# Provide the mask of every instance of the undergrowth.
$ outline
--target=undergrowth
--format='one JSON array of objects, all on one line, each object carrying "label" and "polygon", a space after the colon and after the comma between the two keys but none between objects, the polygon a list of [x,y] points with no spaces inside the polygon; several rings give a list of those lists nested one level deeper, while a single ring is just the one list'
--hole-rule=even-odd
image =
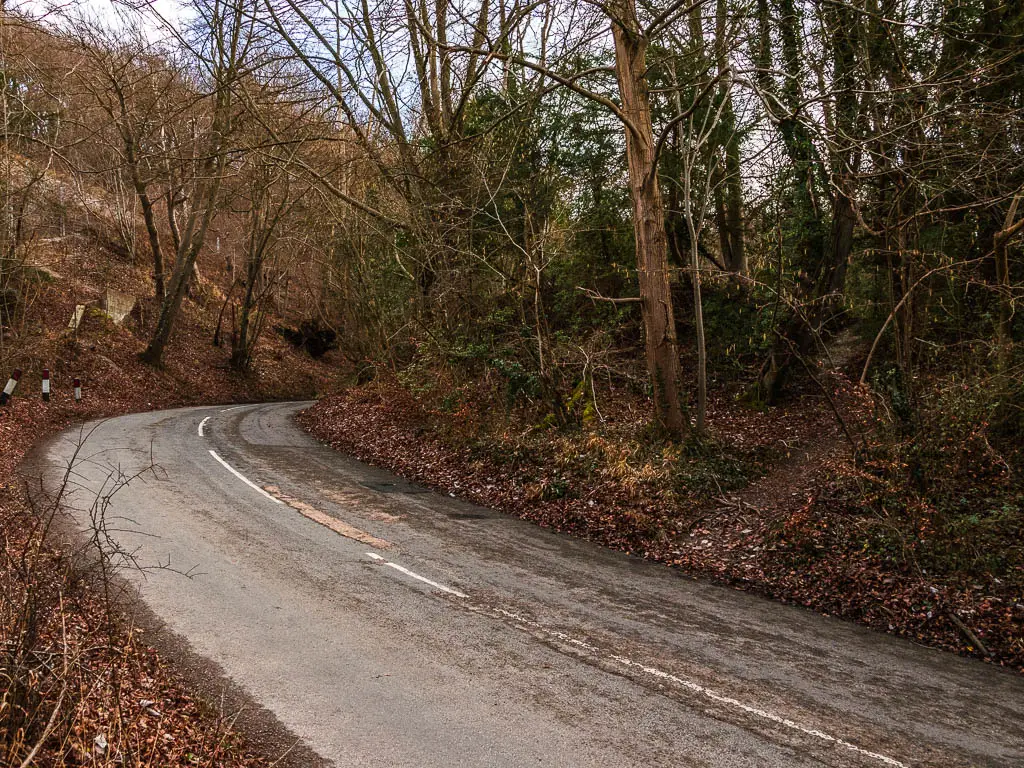
[{"label": "undergrowth", "polygon": [[78,546],[54,546],[55,530],[75,525],[64,511],[73,472],[69,469],[56,496],[44,497],[40,491],[22,495],[29,504],[0,508],[0,523],[4,532],[0,557],[0,765],[120,767],[253,765],[262,762],[248,752],[233,730],[234,714],[213,711],[186,695],[170,681],[156,653],[146,646],[142,632],[125,613],[119,572],[141,566],[130,553],[118,548],[108,533],[106,511],[111,497],[130,480],[113,469],[104,490],[79,515],[89,521]]}]

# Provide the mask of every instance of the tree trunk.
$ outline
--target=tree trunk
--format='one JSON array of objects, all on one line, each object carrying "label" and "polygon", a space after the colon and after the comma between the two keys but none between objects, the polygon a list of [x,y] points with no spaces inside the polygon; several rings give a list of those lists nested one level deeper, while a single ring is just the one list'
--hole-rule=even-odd
[{"label": "tree trunk", "polygon": [[229,362],[232,367],[240,371],[248,369],[250,358],[250,348],[249,331],[251,314],[255,303],[253,282],[250,275],[246,288],[241,308],[240,320],[237,334],[232,337],[232,351]]},{"label": "tree trunk", "polygon": [[726,158],[724,200],[724,223],[727,235],[729,249],[723,256],[727,270],[744,276],[749,271],[745,246],[742,183],[740,171],[739,142],[735,132],[731,106],[727,106],[725,110],[730,113],[727,118],[724,114],[722,118],[732,120],[728,123],[730,132],[725,148]]},{"label": "tree trunk", "polygon": [[182,239],[168,291],[162,303],[157,323],[148,346],[139,356],[142,361],[154,366],[159,366],[167,343],[170,338],[184,296],[195,267],[195,263],[203,244],[206,233],[215,213],[221,177],[222,163],[217,163],[214,170],[215,176],[211,182],[201,219],[196,227],[197,212],[191,213],[191,219]]},{"label": "tree trunk", "polygon": [[740,160],[740,137],[736,129],[736,120],[729,83],[730,77],[727,73],[729,68],[726,33],[727,11],[725,0],[716,0],[716,15],[715,51],[718,74],[720,79],[718,98],[724,101],[720,129],[725,157],[723,187],[720,191],[721,197],[721,208],[719,225],[721,242],[723,246],[722,257],[728,271],[744,276],[748,270],[744,234],[743,193]]},{"label": "tree trunk", "polygon": [[698,386],[696,424],[696,432],[698,436],[703,436],[705,432],[707,401],[707,365],[706,342],[703,315],[701,281],[699,267],[699,254],[696,244],[698,240],[691,223],[691,236],[690,265],[692,272],[691,278],[694,304],[695,332],[695,338],[698,356],[697,381]]},{"label": "tree trunk", "polygon": [[[796,214],[800,222],[794,250],[804,276],[794,290],[796,305],[782,328],[762,369],[756,397],[767,404],[774,404],[781,393],[788,371],[794,362],[812,353],[822,328],[841,305],[847,267],[852,247],[856,215],[853,204],[852,175],[845,169],[858,167],[858,160],[853,150],[859,131],[857,124],[859,109],[854,53],[855,26],[842,5],[830,18],[829,33],[835,54],[833,78],[837,128],[844,144],[832,158],[834,167],[830,170],[818,152],[808,129],[798,115],[802,108],[798,84],[802,68],[801,7],[793,0],[781,0],[779,4],[779,29],[786,80],[778,97],[788,110],[779,121],[778,128],[796,179],[792,189]],[[761,40],[758,65],[762,68],[761,84],[772,93],[775,87],[769,73],[771,69],[768,5],[764,0],[759,0],[757,7]],[[830,227],[826,227],[817,187],[827,191],[832,214]]]},{"label": "tree trunk", "polygon": [[155,219],[155,214],[152,200],[149,195],[147,185],[140,176],[135,150],[135,141],[128,133],[125,137],[125,144],[129,170],[136,195],[140,203],[154,263],[154,279],[155,295],[157,299],[161,300],[166,296],[165,279],[165,268],[163,255]]},{"label": "tree trunk", "polygon": [[997,327],[998,361],[1000,369],[1005,371],[1009,366],[1012,359],[1013,343],[1013,303],[1008,245],[1012,238],[1024,228],[1024,217],[1014,222],[1021,197],[1019,194],[1012,201],[1002,230],[993,237],[999,312]]},{"label": "tree trunk", "polygon": [[996,275],[999,292],[998,300],[999,306],[999,314],[997,324],[997,334],[998,356],[1001,368],[1005,368],[1011,357],[1010,352],[1012,345],[1012,301],[1010,295],[1009,261],[1008,256],[1007,239],[997,236],[995,246]]},{"label": "tree trunk", "polygon": [[171,233],[173,246],[176,252],[180,247],[181,238],[176,216],[177,204],[176,197],[178,192],[172,181],[168,183],[167,198],[167,213],[169,229]]},{"label": "tree trunk", "polygon": [[142,361],[154,366],[159,366],[167,343],[170,337],[185,291],[189,275],[192,270],[185,271],[180,268],[184,265],[185,259],[179,259],[172,276],[169,291],[162,302],[159,316],[153,335],[146,349],[139,356]]},{"label": "tree trunk", "polygon": [[258,236],[250,235],[252,239],[247,257],[246,279],[237,334],[232,338],[232,351],[230,359],[230,365],[237,370],[244,370],[249,367],[253,343],[250,337],[250,328],[252,315],[257,303],[257,295],[264,258],[264,244]]},{"label": "tree trunk", "polygon": [[137,185],[136,190],[140,203],[152,253],[154,269],[154,281],[155,297],[161,301],[166,295],[165,274],[165,266],[154,214],[153,204],[145,188]]},{"label": "tree trunk", "polygon": [[637,18],[635,0],[616,0],[611,7],[613,20],[612,29],[615,44],[616,70],[623,113],[630,123],[626,129],[626,148],[634,225],[639,287],[645,335],[647,369],[650,375],[657,418],[662,427],[673,438],[684,437],[688,426],[680,399],[681,373],[668,267],[668,246],[664,217],[664,206],[657,176],[655,145],[651,120],[646,61],[647,40],[643,37]]},{"label": "tree trunk", "polygon": [[853,244],[853,234],[856,222],[856,215],[852,201],[846,193],[840,190],[833,197],[832,239],[830,253],[831,258],[826,265],[826,272],[821,281],[822,291],[831,295],[828,305],[832,309],[842,303],[841,295],[845,287],[845,278]]}]

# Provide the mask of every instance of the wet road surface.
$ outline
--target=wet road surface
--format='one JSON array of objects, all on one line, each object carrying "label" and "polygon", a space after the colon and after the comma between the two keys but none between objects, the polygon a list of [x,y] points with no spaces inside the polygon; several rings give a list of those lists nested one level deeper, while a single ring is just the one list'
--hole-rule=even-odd
[{"label": "wet road surface", "polygon": [[72,504],[83,527],[97,495],[110,493],[112,471],[133,478],[106,503],[105,517],[119,544],[144,566],[171,565],[129,575],[145,603],[198,654],[215,663],[254,700],[267,708],[311,750],[339,766],[780,766],[1024,766],[1024,677],[725,588],[691,581],[661,566],[610,551],[423,489],[322,446],[299,429],[292,417],[306,404],[276,404],[184,409],[127,416],[68,431],[45,448],[46,479],[53,488],[74,456]]}]

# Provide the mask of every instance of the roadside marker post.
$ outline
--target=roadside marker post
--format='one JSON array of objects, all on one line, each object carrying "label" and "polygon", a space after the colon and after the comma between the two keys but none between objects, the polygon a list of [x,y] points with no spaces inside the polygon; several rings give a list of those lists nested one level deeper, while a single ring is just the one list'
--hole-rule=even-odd
[{"label": "roadside marker post", "polygon": [[81,401],[82,395],[81,387],[81,383],[79,378],[74,378],[73,381],[74,395],[74,399],[76,403]]},{"label": "roadside marker post", "polygon": [[14,369],[3,390],[0,394],[0,406],[4,406],[8,404],[18,384],[22,373],[21,369]]},{"label": "roadside marker post", "polygon": [[50,398],[50,373],[48,368],[44,368],[42,372],[42,400],[45,402],[49,402]]}]

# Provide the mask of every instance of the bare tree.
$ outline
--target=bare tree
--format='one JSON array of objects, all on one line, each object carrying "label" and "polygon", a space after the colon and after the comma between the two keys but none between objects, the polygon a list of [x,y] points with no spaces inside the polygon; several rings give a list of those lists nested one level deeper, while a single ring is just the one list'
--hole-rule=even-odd
[{"label": "bare tree", "polygon": [[651,380],[658,419],[670,435],[681,438],[689,427],[681,402],[681,372],[669,275],[667,236],[665,230],[665,209],[658,177],[658,148],[653,133],[647,70],[648,31],[641,27],[634,0],[618,0],[608,7],[615,44],[616,72],[622,106],[619,116],[626,128],[626,149],[636,245],[638,278],[645,330],[647,367]]},{"label": "bare tree", "polygon": [[245,272],[242,278],[242,296],[237,331],[232,335],[231,366],[244,371],[250,365],[256,344],[263,329],[266,316],[265,305],[284,270],[273,270],[286,218],[302,198],[304,190],[295,190],[289,179],[288,158],[272,157],[262,153],[253,153],[247,161],[250,168],[246,169],[248,191],[245,224],[246,233],[243,251]]},{"label": "bare tree", "polygon": [[[681,398],[681,371],[671,295],[664,205],[658,177],[658,160],[661,144],[655,137],[651,117],[647,56],[649,41],[663,31],[690,7],[674,2],[642,25],[634,0],[620,0],[605,7],[604,22],[609,23],[615,47],[615,65],[566,76],[550,65],[545,34],[537,51],[523,45],[534,20],[528,8],[501,12],[498,29],[491,31],[486,2],[476,10],[477,26],[470,26],[460,43],[450,39],[447,3],[439,4],[434,15],[427,17],[424,9],[407,6],[408,38],[417,65],[418,108],[435,141],[445,146],[459,140],[459,122],[472,87],[495,61],[540,75],[547,89],[566,88],[603,106],[624,125],[637,255],[637,271],[645,333],[646,361],[654,397],[657,421],[674,437],[682,437],[689,428]],[[428,199],[412,191],[419,168],[382,42],[376,36],[374,20],[366,3],[360,13],[343,20],[374,77],[359,78],[341,53],[321,31],[303,5],[294,0],[285,5],[315,39],[314,51],[328,51],[327,60],[343,72],[361,107],[393,137],[405,166],[401,175],[388,167],[381,172],[396,181],[414,211]],[[322,66],[322,62],[286,24],[283,11],[266,1],[278,29],[298,56],[342,105],[349,104]],[[621,106],[609,96],[582,85],[586,77],[615,74]],[[364,140],[369,154],[382,157],[352,106],[343,106],[350,124]],[[456,56],[465,62],[461,96],[451,96],[447,82]],[[432,269],[426,261],[418,279],[432,282]],[[450,216],[449,207],[426,204],[426,210]],[[469,18],[463,10],[461,20]]]},{"label": "bare tree", "polygon": [[[140,359],[152,365],[160,364],[208,230],[218,208],[221,187],[228,169],[232,148],[231,141],[237,107],[235,93],[238,81],[247,72],[255,43],[254,20],[247,14],[247,5],[240,0],[204,0],[196,6],[205,37],[202,46],[190,46],[208,86],[208,122],[198,143],[200,148],[196,162],[195,187],[185,221],[177,240],[175,265],[152,336]],[[173,187],[169,194],[168,206],[173,219]]]},{"label": "bare tree", "polygon": [[[156,299],[163,300],[166,294],[166,259],[160,235],[153,188],[166,183],[167,159],[158,138],[194,100],[179,81],[170,61],[152,50],[153,46],[145,37],[135,17],[125,17],[117,30],[106,29],[84,18],[74,18],[68,26],[90,65],[75,72],[81,87],[101,111],[106,125],[113,129],[112,150],[131,183],[131,187],[139,203],[153,262],[153,277]],[[92,135],[101,140],[108,139],[102,125],[91,126]]]}]

